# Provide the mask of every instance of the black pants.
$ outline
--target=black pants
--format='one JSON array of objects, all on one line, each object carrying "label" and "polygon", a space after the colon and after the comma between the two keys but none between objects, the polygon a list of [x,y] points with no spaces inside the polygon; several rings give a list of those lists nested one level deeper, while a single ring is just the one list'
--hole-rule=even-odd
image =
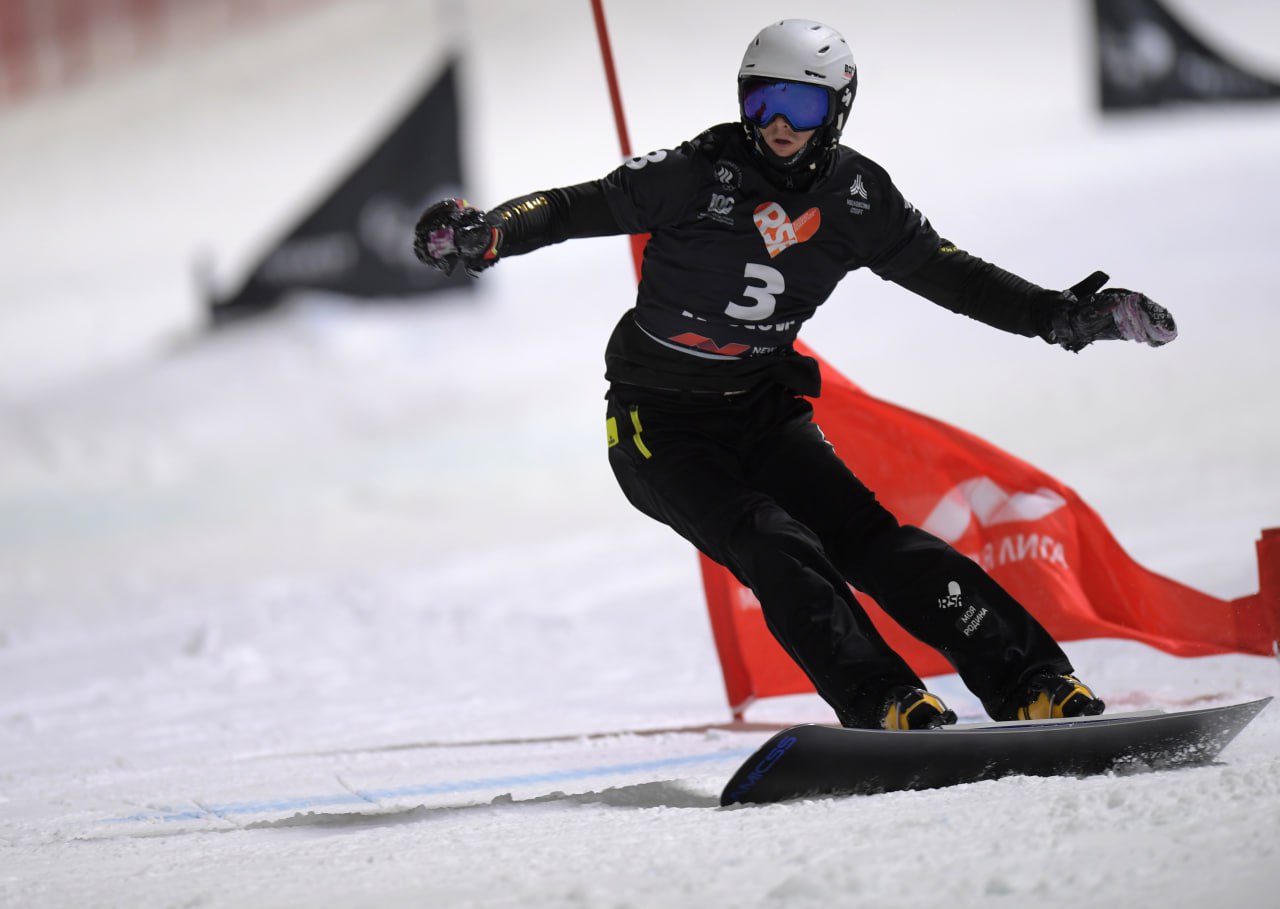
[{"label": "black pants", "polygon": [[1012,719],[1011,696],[1028,672],[1043,667],[1070,673],[1070,662],[1040,624],[974,562],[922,529],[900,524],[842,462],[813,421],[810,403],[772,384],[741,395],[687,395],[616,385],[609,394],[610,463],[623,492],[636,508],[677,531],[711,559],[727,567],[760,601],[768,628],[847,726],[876,727],[887,688],[900,684],[921,685],[919,678],[883,641],[848,585],[873,597],[906,631],[942,653],[995,719]]}]

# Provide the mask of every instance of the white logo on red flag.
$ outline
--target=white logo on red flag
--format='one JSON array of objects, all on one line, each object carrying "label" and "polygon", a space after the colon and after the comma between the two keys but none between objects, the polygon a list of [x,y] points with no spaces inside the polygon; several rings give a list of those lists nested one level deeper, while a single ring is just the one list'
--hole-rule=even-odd
[{"label": "white logo on red flag", "polygon": [[1037,521],[1065,506],[1067,501],[1051,489],[1042,486],[1033,492],[1019,492],[1011,494],[987,477],[977,477],[959,483],[945,494],[922,525],[924,530],[950,543],[955,543],[963,537],[975,519],[982,528],[1007,523]]}]

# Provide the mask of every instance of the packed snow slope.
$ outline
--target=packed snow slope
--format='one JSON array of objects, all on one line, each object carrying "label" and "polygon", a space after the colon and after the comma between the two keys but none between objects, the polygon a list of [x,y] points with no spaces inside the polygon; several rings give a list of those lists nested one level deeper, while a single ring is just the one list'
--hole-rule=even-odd
[{"label": "packed snow slope", "polygon": [[[0,906],[689,906],[1248,906],[1268,904],[1280,886],[1280,709],[1273,705],[1209,768],[1085,779],[1017,779],[940,790],[719,811],[716,795],[732,770],[778,723],[832,720],[814,697],[768,701],[731,726],[689,546],[628,508],[603,457],[601,347],[635,287],[624,239],[573,242],[499,264],[472,295],[372,308],[315,298],[216,336],[205,336],[194,273],[225,287],[398,115],[455,42],[464,52],[470,197],[479,205],[604,174],[619,161],[588,3],[368,1],[323,3],[301,17],[4,113],[0,130]],[[1067,286],[1098,267],[1170,307],[1183,335],[1167,349],[1103,344],[1075,356],[960,319],[869,275],[851,275],[805,331],[808,342],[869,391],[974,431],[1075,486],[1141,563],[1223,598],[1257,590],[1253,540],[1280,519],[1276,264],[1280,105],[1171,110],[1106,121],[1094,113],[1088,5],[985,0],[956,5],[811,2],[803,11],[760,2],[683,3],[607,4],[632,138],[640,151],[675,143],[734,115],[734,73],[746,41],[772,18],[803,13],[844,30],[860,63],[860,93],[845,141],[886,165],[910,199],[957,244],[1047,286]],[[1080,671],[1116,709],[1181,708],[1280,694],[1277,661],[1241,655],[1182,661],[1134,644],[1097,640],[1068,646]],[[1206,37],[1250,65],[1279,72],[1280,9],[1261,0],[1194,4],[1170,4]],[[979,707],[952,676],[931,683],[968,720]]]}]

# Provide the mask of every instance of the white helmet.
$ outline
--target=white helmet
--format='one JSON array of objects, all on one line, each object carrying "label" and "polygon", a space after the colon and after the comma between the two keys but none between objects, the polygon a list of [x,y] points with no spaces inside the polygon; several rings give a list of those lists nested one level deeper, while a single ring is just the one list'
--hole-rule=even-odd
[{"label": "white helmet", "polygon": [[[842,35],[833,28],[812,20],[788,19],[771,24],[758,33],[746,50],[738,73],[740,114],[749,140],[771,165],[785,172],[794,172],[806,167],[813,169],[839,144],[840,135],[847,122],[857,87],[857,70],[852,53]],[[826,106],[820,123],[796,123],[785,108],[761,107],[754,117],[745,105],[748,88],[765,81],[795,83],[817,86],[825,90]],[[777,114],[785,115],[796,129],[816,128],[818,132],[800,153],[788,159],[778,159],[759,138],[759,129]]]}]

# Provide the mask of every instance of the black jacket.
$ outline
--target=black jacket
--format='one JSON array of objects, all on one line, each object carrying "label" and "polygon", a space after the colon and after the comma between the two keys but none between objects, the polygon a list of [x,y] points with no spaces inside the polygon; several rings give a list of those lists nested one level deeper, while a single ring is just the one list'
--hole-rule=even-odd
[{"label": "black jacket", "polygon": [[923,214],[906,201],[882,166],[851,149],[840,146],[804,189],[789,188],[775,178],[750,148],[739,124],[721,124],[677,148],[632,159],[601,180],[524,196],[494,208],[487,217],[503,231],[498,253],[510,256],[575,237],[649,233],[635,307],[620,320],[606,349],[606,377],[614,383],[693,391],[742,391],[762,381],[778,381],[802,395],[819,393],[817,364],[792,348],[801,326],[829,296],[846,273],[864,267],[947,308],[1011,332],[1029,336],[1045,335],[1049,307],[1059,296],[968,254],[939,236]]}]

